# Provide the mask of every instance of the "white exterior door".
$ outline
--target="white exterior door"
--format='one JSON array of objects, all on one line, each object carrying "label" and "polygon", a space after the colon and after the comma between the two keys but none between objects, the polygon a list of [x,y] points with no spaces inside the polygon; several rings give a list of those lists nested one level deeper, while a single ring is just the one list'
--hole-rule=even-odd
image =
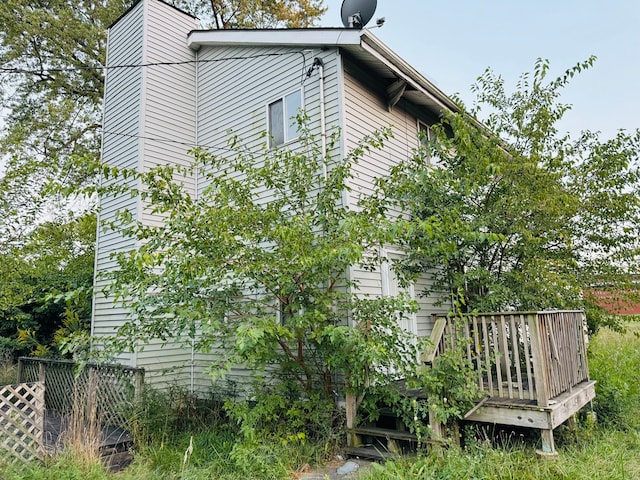
[{"label": "white exterior door", "polygon": [[[382,256],[386,258],[390,261],[383,262],[381,266],[382,286],[382,295],[392,297],[402,294],[408,294],[411,300],[415,300],[415,293],[413,284],[403,289],[400,285],[397,277],[392,267],[392,260],[402,258],[402,252],[388,249],[382,249]],[[415,313],[404,313],[401,317],[399,314],[399,320],[401,328],[417,337],[418,332],[417,327],[417,319]]]}]

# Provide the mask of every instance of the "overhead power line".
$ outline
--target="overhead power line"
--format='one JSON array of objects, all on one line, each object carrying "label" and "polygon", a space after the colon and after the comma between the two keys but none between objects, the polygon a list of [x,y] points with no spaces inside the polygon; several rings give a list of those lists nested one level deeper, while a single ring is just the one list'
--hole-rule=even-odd
[{"label": "overhead power line", "polygon": [[29,69],[0,67],[0,73],[26,74],[41,75],[48,73],[61,73],[86,71],[124,69],[143,68],[165,66],[172,66],[207,63],[215,63],[227,61],[248,60],[266,57],[275,57],[279,56],[303,54],[303,50],[298,50],[287,52],[275,52],[244,56],[237,56],[214,59],[198,59],[175,62],[153,62],[138,64],[126,64],[106,66],[57,67],[45,68]]},{"label": "overhead power line", "polygon": [[[234,149],[217,145],[211,145],[199,143],[182,141],[154,136],[154,137],[129,133],[104,130],[102,135],[111,135],[144,140],[160,143],[185,146],[191,148],[204,148],[233,153],[238,153],[239,149]],[[246,153],[258,154],[258,151],[253,151],[243,148]]]}]

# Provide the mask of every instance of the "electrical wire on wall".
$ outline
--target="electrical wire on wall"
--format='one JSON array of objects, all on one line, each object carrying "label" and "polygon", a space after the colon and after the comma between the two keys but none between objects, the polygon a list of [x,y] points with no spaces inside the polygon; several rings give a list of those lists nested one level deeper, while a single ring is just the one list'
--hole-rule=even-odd
[{"label": "electrical wire on wall", "polygon": [[148,68],[151,67],[174,66],[224,62],[229,61],[250,60],[260,58],[302,54],[304,60],[304,50],[298,50],[287,52],[274,52],[254,55],[226,57],[215,59],[199,59],[174,62],[155,62],[136,64],[126,64],[107,66],[58,67],[31,69],[27,69],[11,67],[0,67],[0,73],[9,74],[28,74],[40,76],[51,73],[63,73],[96,70],[100,70],[104,71],[118,69]]}]

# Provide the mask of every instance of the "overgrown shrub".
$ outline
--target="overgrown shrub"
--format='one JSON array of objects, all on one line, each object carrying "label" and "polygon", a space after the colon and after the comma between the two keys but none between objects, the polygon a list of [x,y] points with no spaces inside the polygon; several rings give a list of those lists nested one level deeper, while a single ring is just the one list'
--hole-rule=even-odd
[{"label": "overgrown shrub", "polygon": [[4,355],[0,354],[0,386],[8,385],[17,383],[17,369],[15,364],[12,359],[9,355]]},{"label": "overgrown shrub", "polygon": [[[480,396],[476,372],[468,361],[462,335],[458,335],[454,347],[436,356],[432,365],[416,365],[411,375],[406,377],[403,382],[386,381],[372,386],[368,388],[360,406],[361,421],[376,421],[380,413],[380,406],[387,406],[407,427],[409,431],[417,435],[420,443],[425,442],[435,434],[429,429],[429,415],[431,411],[436,420],[446,427],[452,427],[471,408]],[[416,398],[415,392],[421,392],[420,398]]]},{"label": "overgrown shrub", "polygon": [[144,447],[166,443],[176,436],[184,432],[196,433],[208,429],[214,429],[227,420],[223,406],[222,395],[212,393],[206,397],[198,396],[188,392],[185,388],[173,387],[166,391],[161,391],[147,387],[144,391],[142,399],[132,407],[130,414],[130,428],[138,447]]},{"label": "overgrown shrub", "polygon": [[307,393],[296,387],[295,383],[283,382],[271,385],[261,382],[254,384],[254,393],[244,399],[233,399],[225,402],[225,409],[245,440],[251,442],[259,438],[274,437],[285,443],[303,443],[309,439],[322,442],[336,443],[341,433],[342,417],[336,408],[334,398],[328,398],[319,392]]}]

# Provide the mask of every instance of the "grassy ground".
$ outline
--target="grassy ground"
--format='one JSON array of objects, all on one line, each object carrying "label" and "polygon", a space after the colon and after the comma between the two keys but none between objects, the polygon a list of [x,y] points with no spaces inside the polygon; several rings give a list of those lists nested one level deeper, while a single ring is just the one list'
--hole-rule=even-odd
[{"label": "grassy ground", "polygon": [[406,479],[453,480],[465,479],[526,480],[558,479],[575,480],[628,480],[640,478],[640,436],[637,432],[631,433],[608,431],[596,433],[590,441],[580,444],[566,445],[560,449],[560,457],[551,460],[537,458],[532,448],[513,445],[496,448],[481,446],[463,451],[451,449],[439,456],[435,455],[402,459],[381,465],[376,465],[366,474],[361,476],[362,480]]},{"label": "grassy ground", "polygon": [[[408,457],[374,466],[360,475],[361,480],[395,479],[456,480],[460,479],[531,480],[560,479],[593,480],[640,479],[640,323],[631,323],[625,335],[603,330],[592,341],[590,347],[590,376],[598,382],[594,408],[599,422],[594,425],[584,416],[573,431],[561,427],[556,433],[556,443],[561,456],[551,460],[540,459],[535,454],[537,436],[504,436],[497,444],[480,435],[470,437],[464,450],[453,448],[434,454]],[[184,413],[173,413],[173,419],[161,407],[162,400],[155,399],[159,417],[139,426],[143,431],[138,433],[147,440],[140,450],[132,466],[119,474],[110,474],[94,459],[79,448],[45,466],[0,466],[1,478],[5,480],[119,480],[276,479],[292,478],[308,464],[315,464],[332,455],[331,447],[295,437],[266,439],[262,438],[240,441],[237,432],[219,422],[215,428],[194,428],[192,433],[173,434],[176,420],[184,421]]]}]

